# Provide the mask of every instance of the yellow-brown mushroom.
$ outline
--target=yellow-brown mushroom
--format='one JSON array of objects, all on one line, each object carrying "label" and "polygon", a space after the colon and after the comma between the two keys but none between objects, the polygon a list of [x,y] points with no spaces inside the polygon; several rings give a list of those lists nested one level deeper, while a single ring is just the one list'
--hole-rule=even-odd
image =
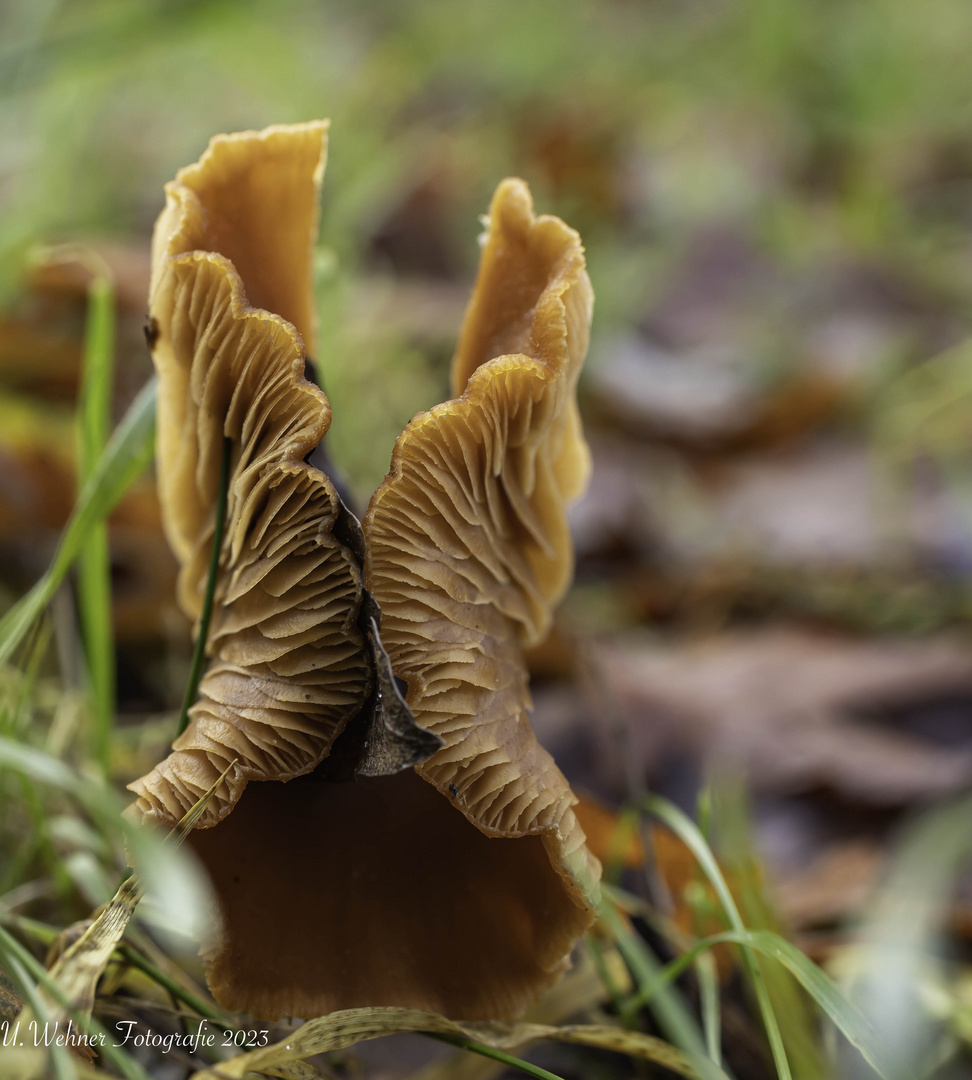
[{"label": "yellow-brown mushroom", "polygon": [[155,231],[150,306],[159,389],[157,450],[159,490],[166,535],[181,564],[178,599],[189,616],[199,618],[205,588],[224,438],[232,441],[232,468],[220,575],[208,648],[211,659],[189,727],[176,741],[172,755],[135,786],[141,811],[162,820],[176,819],[236,760],[200,824],[211,827],[228,813],[250,779],[286,780],[310,771],[324,759],[336,735],[363,705],[369,691],[363,636],[357,624],[361,574],[351,553],[332,534],[341,506],[329,479],[304,461],[324,436],[331,420],[326,396],[304,378],[305,341],[313,342],[314,326],[309,296],[318,189],[323,172],[326,125],[267,130],[257,141],[246,136],[214,139],[200,163],[183,170],[167,188],[167,204]]},{"label": "yellow-brown mushroom", "polygon": [[[586,348],[592,298],[578,236],[556,218],[535,218],[525,184],[507,180],[494,196],[479,277],[453,364],[455,399],[414,418],[396,444],[391,470],[369,505],[361,538],[326,477],[304,461],[328,427],[325,395],[303,380],[304,346],[314,341],[308,275],[326,128],[312,123],[215,139],[199,164],[179,173],[157,228],[151,303],[160,383],[159,474],[169,538],[183,565],[179,598],[190,615],[198,615],[212,533],[220,445],[230,439],[232,476],[207,672],[190,726],[163,763],[135,784],[137,814],[170,825],[232,760],[238,761],[191,842],[211,876],[220,902],[221,935],[209,948],[209,985],[222,1005],[267,1019],[366,1005],[406,1005],[466,1018],[512,1018],[560,976],[576,939],[592,923],[599,867],[584,845],[567,782],[532,734],[523,648],[543,637],[572,571],[565,505],[587,482],[587,453],[576,412],[575,385]],[[367,621],[373,596],[381,610],[381,633],[395,676],[407,683],[415,750],[367,763],[375,722],[374,695],[392,695],[374,624]],[[351,760],[356,779],[329,763]]]}]

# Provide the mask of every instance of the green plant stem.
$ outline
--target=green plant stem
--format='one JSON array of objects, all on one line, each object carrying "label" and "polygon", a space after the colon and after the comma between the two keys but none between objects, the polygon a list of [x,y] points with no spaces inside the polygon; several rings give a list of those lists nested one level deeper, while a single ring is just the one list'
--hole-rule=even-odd
[{"label": "green plant stem", "polygon": [[[115,705],[115,662],[111,602],[110,551],[108,526],[106,517],[93,526],[80,553],[78,564],[78,606],[93,708],[92,743],[93,756],[105,776],[109,776]],[[109,276],[97,274],[89,287],[88,311],[85,335],[82,383],[79,396],[78,484],[81,489],[90,478],[109,437],[114,349],[114,292]]]},{"label": "green plant stem", "polygon": [[[655,815],[684,842],[693,854],[713,888],[733,929],[741,935],[747,932],[737,906],[712,852],[696,825],[674,805],[659,797],[650,796],[644,805],[647,811]],[[790,1080],[792,1076],[775,1013],[768,994],[764,978],[752,949],[744,944],[742,948],[743,961],[755,994],[764,1023],[777,1074],[780,1080]]]},{"label": "green plant stem", "polygon": [[630,1030],[634,1029],[635,1016],[636,1010],[630,1010],[628,1004],[630,998],[626,1000],[617,986],[609,970],[599,943],[593,934],[588,934],[586,941],[587,947],[598,976],[607,991],[613,1005],[624,1027]]},{"label": "green plant stem", "polygon": [[0,922],[12,926],[21,931],[28,934],[43,945],[50,946],[58,935],[59,930],[55,927],[24,916],[0,911]]},{"label": "green plant stem", "polygon": [[207,640],[214,602],[227,511],[229,478],[232,444],[232,440],[224,435],[214,528],[206,587],[203,604],[187,687],[180,714],[177,734],[181,734],[188,726],[189,710],[196,700],[205,662]]},{"label": "green plant stem", "polygon": [[695,1021],[682,998],[663,980],[661,966],[641,938],[625,926],[617,910],[607,894],[599,916],[611,934],[621,954],[639,987],[644,1000],[651,1005],[658,1021],[669,1040],[686,1054],[697,1073],[704,1080],[727,1080],[726,1072],[708,1057],[704,1043]]},{"label": "green plant stem", "polygon": [[116,954],[141,971],[169,993],[202,1017],[230,1028],[236,1028],[236,1025],[185,988],[177,981],[160,969],[129,944],[121,943],[116,950]]},{"label": "green plant stem", "polygon": [[[772,931],[730,930],[699,940],[685,953],[668,964],[659,973],[660,984],[667,985],[677,978],[706,951],[721,944],[734,944],[744,946],[780,963],[795,977],[821,1010],[850,1043],[857,1048],[879,1076],[887,1080],[893,1077],[913,1077],[913,1073],[897,1068],[881,1044],[881,1038],[871,1021],[851,1002],[842,993],[829,977],[793,945]],[[636,1000],[639,1006],[651,1001],[651,992],[640,991]]]},{"label": "green plant stem", "polygon": [[707,1050],[709,1055],[716,1064],[721,1066],[722,1061],[721,1044],[721,1005],[719,995],[718,975],[713,957],[709,953],[698,956],[696,963],[696,974],[699,986],[701,1011]]},{"label": "green plant stem", "polygon": [[419,1032],[428,1037],[455,1046],[501,1063],[539,1080],[563,1080],[558,1075],[502,1051],[463,1036],[433,1032]]}]

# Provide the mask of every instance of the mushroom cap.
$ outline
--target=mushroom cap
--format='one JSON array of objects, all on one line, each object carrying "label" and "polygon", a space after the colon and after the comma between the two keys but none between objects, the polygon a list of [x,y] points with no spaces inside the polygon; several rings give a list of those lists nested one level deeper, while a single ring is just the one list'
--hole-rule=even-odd
[{"label": "mushroom cap", "polygon": [[[414,713],[444,744],[426,764],[392,775],[341,782],[325,759],[343,728],[352,733],[371,682],[361,631],[362,575],[355,553],[334,537],[342,508],[327,478],[304,462],[330,421],[325,395],[302,379],[302,334],[282,317],[253,307],[255,297],[292,316],[310,334],[310,306],[285,291],[308,286],[308,252],[325,134],[320,124],[215,139],[199,164],[179,173],[157,227],[151,309],[160,329],[154,352],[160,379],[159,486],[170,539],[183,564],[179,597],[189,614],[198,614],[213,526],[213,505],[223,436],[233,439],[233,470],[206,676],[189,726],[166,761],[136,785],[135,813],[171,824],[236,756],[239,760],[190,842],[214,881],[222,932],[207,948],[209,986],[222,1006],[268,1019],[367,1005],[406,1005],[466,1019],[512,1018],[562,975],[573,944],[594,919],[599,866],[586,849],[567,782],[532,734],[523,646],[544,636],[572,569],[565,506],[587,480],[587,454],[576,413],[575,386],[586,345],[592,298],[578,236],[555,218],[534,218],[525,184],[507,180],[496,193],[480,273],[453,366],[459,397],[415,418],[397,442],[390,473],[373,498],[365,522],[364,577],[382,612],[382,638]],[[277,213],[286,219],[279,239],[267,220]],[[305,276],[282,276],[289,257]]]},{"label": "mushroom cap", "polygon": [[[575,938],[593,922],[600,865],[586,848],[568,782],[533,734],[528,714],[532,706],[523,649],[548,634],[553,607],[569,585],[573,552],[566,517],[566,504],[586,486],[590,456],[582,436],[576,402],[576,382],[588,345],[593,298],[578,234],[554,216],[535,217],[526,183],[512,178],[501,183],[492,199],[479,274],[453,361],[453,386],[462,395],[415,417],[395,444],[390,472],[372,499],[364,523],[367,545],[365,581],[383,610],[383,637],[396,674],[408,683],[407,701],[419,724],[443,738],[444,746],[415,771],[454,803],[483,834],[494,837],[539,837],[574,909],[558,913]],[[537,939],[557,934],[553,915],[535,915]]]},{"label": "mushroom cap", "polygon": [[331,415],[324,392],[304,378],[304,334],[312,335],[311,265],[328,125],[318,122],[214,138],[199,163],[182,170],[166,188],[166,205],[154,232],[150,315],[156,330],[153,354],[159,377],[157,468],[163,520],[170,543],[181,563],[178,592],[183,611],[198,620],[206,583],[224,438],[232,443],[230,484],[217,590],[207,647],[211,659],[187,728],[164,763],[133,784],[138,814],[171,825],[237,760],[200,821],[205,828],[228,814],[249,780],[285,780],[314,769],[369,694],[370,678],[357,621],[361,598],[360,569],[351,552],[332,535],[342,505],[327,477],[305,461],[326,433]]},{"label": "mushroom cap", "polygon": [[578,234],[556,217],[536,217],[523,180],[504,180],[492,201],[482,263],[453,364],[454,386],[463,388],[461,396],[414,418],[394,446],[391,471],[372,499],[364,523],[367,548],[364,579],[381,606],[384,640],[396,674],[408,682],[407,701],[422,726],[441,735],[446,744],[418,770],[443,792],[458,786],[457,805],[488,835],[558,835],[565,855],[585,850],[568,783],[531,732],[524,647],[536,644],[550,629],[551,611],[571,580],[572,554],[565,507],[588,481],[590,459],[578,420],[575,386],[588,344],[593,297]]}]

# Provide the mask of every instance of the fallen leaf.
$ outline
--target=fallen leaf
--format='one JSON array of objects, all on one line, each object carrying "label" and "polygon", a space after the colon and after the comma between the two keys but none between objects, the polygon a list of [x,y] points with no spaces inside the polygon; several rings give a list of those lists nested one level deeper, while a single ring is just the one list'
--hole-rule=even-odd
[{"label": "fallen leaf", "polygon": [[670,748],[697,753],[705,760],[740,767],[755,791],[802,791],[823,785],[867,804],[896,805],[957,790],[972,780],[972,746],[939,746],[860,719],[863,714],[947,692],[972,692],[972,656],[962,639],[943,635],[920,640],[870,640],[817,633],[785,626],[719,635],[697,643],[663,644],[630,637],[603,644],[597,652],[606,679],[626,712],[635,749],[664,737]]}]

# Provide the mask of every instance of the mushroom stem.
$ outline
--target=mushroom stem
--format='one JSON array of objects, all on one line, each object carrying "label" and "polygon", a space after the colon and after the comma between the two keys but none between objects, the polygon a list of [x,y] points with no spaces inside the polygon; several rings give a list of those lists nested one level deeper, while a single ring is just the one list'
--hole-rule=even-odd
[{"label": "mushroom stem", "polygon": [[208,634],[214,602],[227,509],[232,440],[224,435],[214,528],[206,586],[203,604],[188,682],[180,713],[177,735],[181,735],[189,724],[189,710],[196,700],[204,666]]}]

